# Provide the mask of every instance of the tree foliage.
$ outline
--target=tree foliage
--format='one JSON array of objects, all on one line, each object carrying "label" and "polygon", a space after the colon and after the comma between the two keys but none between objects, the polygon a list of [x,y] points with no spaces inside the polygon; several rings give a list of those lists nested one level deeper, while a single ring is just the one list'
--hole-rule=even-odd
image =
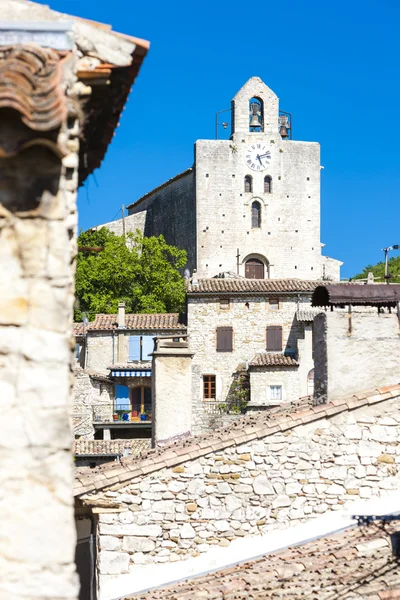
[{"label": "tree foliage", "polygon": [[126,312],[143,313],[179,312],[184,308],[185,290],[184,280],[179,271],[186,265],[186,251],[167,244],[163,236],[155,237],[144,237],[139,232],[129,233],[125,236],[118,236],[103,227],[97,231],[91,230],[81,233],[78,238],[78,246],[87,248],[102,247],[100,252],[89,251],[79,252],[77,260],[76,287],[77,307],[75,311],[75,320],[82,321],[82,312],[87,312],[89,319],[93,319],[96,313],[116,313],[119,301],[126,302]]},{"label": "tree foliage", "polygon": [[[385,283],[385,262],[380,262],[375,265],[369,265],[364,268],[363,271],[352,278],[354,280],[361,279],[365,279],[368,277],[368,273],[372,272],[375,280],[380,283]],[[390,281],[392,283],[400,283],[400,256],[389,258],[388,269],[391,276]]]}]

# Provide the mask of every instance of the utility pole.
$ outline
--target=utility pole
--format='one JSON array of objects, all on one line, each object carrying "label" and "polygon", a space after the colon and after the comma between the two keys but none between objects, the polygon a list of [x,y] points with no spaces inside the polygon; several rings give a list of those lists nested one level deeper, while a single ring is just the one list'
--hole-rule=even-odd
[{"label": "utility pole", "polygon": [[389,273],[388,262],[389,261],[388,256],[390,250],[398,250],[400,249],[400,245],[394,245],[382,249],[383,252],[384,250],[385,256],[385,273],[384,277],[386,281],[387,285],[388,284],[391,277]]},{"label": "utility pole", "polygon": [[127,235],[126,234],[125,217],[125,207],[126,206],[122,205],[122,222],[123,236]]}]

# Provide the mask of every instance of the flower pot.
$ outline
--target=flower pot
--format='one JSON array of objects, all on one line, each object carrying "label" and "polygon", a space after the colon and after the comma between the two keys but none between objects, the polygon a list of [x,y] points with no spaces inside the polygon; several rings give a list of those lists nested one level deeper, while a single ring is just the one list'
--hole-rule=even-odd
[{"label": "flower pot", "polygon": [[119,416],[117,415],[119,414],[113,414],[113,421],[118,421]]},{"label": "flower pot", "polygon": [[147,417],[146,418],[146,414],[140,414],[140,419],[141,421],[145,421]]}]

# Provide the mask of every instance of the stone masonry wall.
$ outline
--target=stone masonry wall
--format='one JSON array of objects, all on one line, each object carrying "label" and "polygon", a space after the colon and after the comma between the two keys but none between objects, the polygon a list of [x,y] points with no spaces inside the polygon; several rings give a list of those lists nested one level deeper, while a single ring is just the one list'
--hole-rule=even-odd
[{"label": "stone masonry wall", "polygon": [[300,384],[298,371],[298,367],[278,367],[274,369],[256,367],[251,369],[250,374],[250,379],[251,399],[248,406],[265,407],[275,403],[270,401],[268,390],[269,385],[282,385],[282,401],[286,402],[300,397]]},{"label": "stone masonry wall", "polygon": [[98,565],[100,584],[125,572],[134,575],[136,565],[179,561],[206,552],[215,545],[228,546],[232,540],[299,524],[324,513],[350,507],[354,500],[382,496],[400,487],[400,411],[397,398],[377,404],[342,413],[241,445],[230,447],[168,469],[164,469],[132,481],[118,490],[97,494],[97,498],[106,498],[121,507],[113,513],[99,514],[99,552]]},{"label": "stone masonry wall", "polygon": [[94,432],[93,421],[110,422],[112,418],[114,402],[114,382],[108,382],[95,379],[91,377],[81,369],[75,369],[75,375],[73,393],[74,400],[73,409],[73,431],[74,435],[84,436],[88,439],[94,439]]},{"label": "stone masonry wall", "polygon": [[[283,329],[283,350],[296,352],[298,339],[304,340],[310,345],[308,352],[303,343],[304,356],[311,355],[311,338],[304,339],[304,324],[294,319],[297,307],[297,296],[280,296],[279,310],[270,310],[268,297],[230,297],[230,306],[228,310],[220,307],[219,298],[188,298],[188,329],[190,350],[194,353],[192,364],[192,408],[193,422],[192,433],[198,433],[209,428],[211,420],[215,420],[216,416],[207,414],[207,407],[203,399],[202,376],[216,374],[216,401],[224,404],[229,402],[229,396],[234,374],[237,370],[239,365],[249,363],[255,355],[266,351],[266,325],[281,325]],[[233,326],[233,352],[216,352],[216,328],[220,326]],[[286,388],[285,395],[288,400],[294,400],[300,396],[301,383],[292,384],[293,377],[299,378],[298,369],[293,368],[294,373],[285,373],[282,382]],[[276,382],[274,369],[268,368],[265,372],[265,386],[271,376],[271,382]],[[302,305],[309,305],[305,296]],[[277,373],[282,379],[282,372],[278,369]],[[222,425],[218,416],[218,426]],[[307,373],[304,373],[305,384]]]}]

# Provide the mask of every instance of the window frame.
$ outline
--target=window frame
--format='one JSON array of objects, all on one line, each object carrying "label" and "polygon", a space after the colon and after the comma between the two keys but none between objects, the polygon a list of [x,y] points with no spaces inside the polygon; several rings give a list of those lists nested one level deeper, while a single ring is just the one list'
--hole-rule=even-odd
[{"label": "window frame", "polygon": [[[244,178],[244,193],[253,193],[253,178],[251,175],[247,174]],[[247,190],[246,187],[248,184],[250,189]]]},{"label": "window frame", "polygon": [[[266,327],[266,351],[268,352],[283,353],[283,327],[280,325],[270,325]],[[272,337],[274,331],[276,332],[280,329],[280,344],[274,342]],[[277,347],[280,346],[280,348]]]},{"label": "window frame", "polygon": [[281,307],[279,298],[270,298],[268,301],[268,307],[270,311],[279,311]]},{"label": "window frame", "polygon": [[[254,229],[260,229],[262,224],[262,208],[261,204],[258,200],[254,200],[251,205],[251,228]],[[253,212],[254,210],[258,210],[257,217],[257,224],[254,224],[255,218],[254,220],[254,216],[255,216]],[[257,209],[255,205],[257,205],[259,209]]]},{"label": "window frame", "polygon": [[223,311],[225,311],[230,310],[231,306],[231,302],[230,298],[220,298],[219,301],[219,309]]},{"label": "window frame", "polygon": [[[269,384],[267,388],[267,401],[271,404],[281,404],[284,400],[284,389],[283,384],[279,383],[275,383],[273,384]],[[280,396],[279,398],[275,397],[273,397],[273,393],[272,391],[273,389],[281,391],[280,392]]]},{"label": "window frame", "polygon": [[[264,185],[263,190],[264,188],[264,194],[271,194],[272,192],[272,178],[270,175],[266,175],[264,178]],[[266,190],[266,185],[268,182],[268,190]]]},{"label": "window frame", "polygon": [[[216,374],[202,374],[202,393],[203,401],[207,402],[211,401],[215,401],[217,399],[216,380]],[[211,394],[214,390],[214,395]],[[206,387],[208,388],[206,392]]]}]

